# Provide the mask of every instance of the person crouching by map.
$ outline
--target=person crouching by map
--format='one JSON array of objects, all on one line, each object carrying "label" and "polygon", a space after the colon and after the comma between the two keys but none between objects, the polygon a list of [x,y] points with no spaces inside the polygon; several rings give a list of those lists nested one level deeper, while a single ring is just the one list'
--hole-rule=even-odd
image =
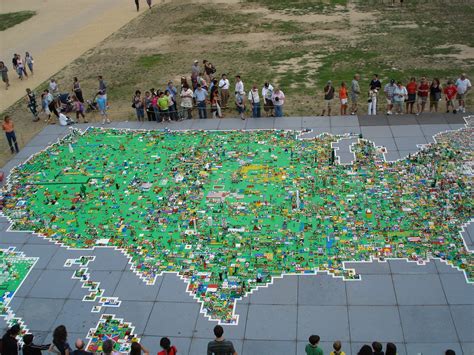
[{"label": "person crouching by map", "polygon": [[5,132],[8,143],[12,154],[19,153],[19,150],[15,132],[14,129],[14,125],[12,120],[9,115],[5,116],[4,121],[2,125],[2,128]]}]

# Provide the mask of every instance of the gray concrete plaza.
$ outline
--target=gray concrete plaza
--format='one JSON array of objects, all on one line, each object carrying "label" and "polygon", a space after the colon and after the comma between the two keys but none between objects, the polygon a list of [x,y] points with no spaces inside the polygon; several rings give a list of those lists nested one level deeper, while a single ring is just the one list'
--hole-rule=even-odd
[{"label": "gray concrete plaza", "polygon": [[[356,354],[361,345],[375,341],[396,343],[399,355],[442,354],[450,347],[458,354],[474,355],[474,285],[467,283],[464,274],[439,261],[432,261],[423,266],[401,261],[346,264],[362,275],[362,281],[344,281],[322,274],[307,276],[285,276],[266,288],[260,289],[237,303],[236,313],[240,316],[238,325],[225,327],[225,337],[233,342],[239,354],[250,355],[303,354],[309,334],[319,334],[325,355],[332,351],[332,341],[341,340],[346,355]],[[201,314],[199,303],[187,294],[185,283],[172,273],[157,278],[156,285],[146,286],[130,269],[126,257],[118,251],[110,248],[97,248],[93,250],[67,250],[31,233],[7,232],[8,222],[0,218],[0,248],[13,247],[39,260],[11,302],[13,311],[24,320],[39,342],[50,342],[53,328],[61,323],[68,327],[70,343],[78,337],[85,338],[89,329],[95,327],[102,313],[111,313],[133,324],[143,343],[154,353],[158,350],[160,337],[168,335],[179,350],[179,354],[205,354],[208,341],[212,339],[212,329],[216,323],[209,321]],[[327,132],[335,134],[354,133],[387,148],[386,159],[391,161],[399,159],[417,151],[420,145],[434,142],[433,135],[440,132],[464,127],[463,117],[459,115],[426,115],[418,116],[354,116],[312,117],[205,120],[196,119],[167,124],[168,129],[232,130],[237,129],[311,129],[307,136]],[[76,267],[64,268],[65,260],[83,255],[95,255],[96,259],[88,265],[92,281],[99,281],[107,296],[116,296],[123,302],[119,308],[104,307],[99,313],[91,313],[91,304],[81,301],[86,292],[79,281],[71,278]],[[68,128],[55,125],[47,127],[2,169],[7,174],[15,166],[67,133]],[[106,127],[152,129],[163,129],[166,125],[153,122],[114,122]],[[341,163],[351,163],[353,156],[349,149],[351,140],[338,142],[337,151]],[[474,225],[470,223],[462,235],[470,251],[474,248]],[[78,124],[81,129],[90,125]],[[2,319],[0,329],[6,327]]]}]

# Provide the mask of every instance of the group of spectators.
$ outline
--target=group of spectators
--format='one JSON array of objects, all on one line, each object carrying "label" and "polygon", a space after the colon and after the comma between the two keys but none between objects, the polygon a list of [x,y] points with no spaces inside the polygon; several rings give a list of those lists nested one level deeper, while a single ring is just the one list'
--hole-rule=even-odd
[{"label": "group of spectators", "polygon": [[[85,344],[82,339],[75,340],[75,351],[69,346],[67,330],[63,324],[54,329],[52,343],[44,345],[38,345],[33,342],[34,338],[33,334],[27,334],[23,336],[23,344],[22,349],[23,355],[41,355],[41,351],[47,350],[51,353],[59,355],[93,355],[93,353],[86,350]],[[238,355],[232,342],[224,339],[224,330],[222,326],[218,325],[213,329],[215,339],[209,342],[207,348],[207,355]],[[18,341],[21,330],[19,325],[15,325],[6,332],[1,341],[1,353],[5,355],[19,355],[20,347]],[[387,343],[384,352],[383,345],[379,342],[374,342],[370,345],[366,344],[361,347],[356,355],[397,355],[397,346],[393,343]],[[306,355],[323,355],[324,353],[319,344],[321,338],[317,335],[311,335],[305,349]],[[161,349],[157,355],[177,355],[178,349],[171,342],[169,338],[163,337],[160,341],[160,345]],[[103,342],[101,354],[108,355],[119,355],[121,353],[114,350],[115,343],[112,339],[108,339]],[[149,355],[150,351],[144,346],[137,342],[132,342],[129,355]],[[341,341],[335,341],[330,355],[346,355],[343,350]],[[455,355],[454,350],[446,350],[445,355]]]},{"label": "group of spectators", "polygon": [[226,73],[222,74],[218,80],[215,76],[216,68],[207,60],[202,61],[203,69],[199,66],[199,61],[195,60],[191,68],[191,76],[189,82],[187,77],[181,77],[179,88],[176,88],[171,80],[163,90],[152,88],[143,94],[140,90],[136,91],[132,99],[132,106],[136,112],[137,119],[140,121],[145,119],[145,114],[149,121],[167,122],[193,118],[192,112],[193,107],[197,107],[199,119],[207,119],[209,111],[213,118],[223,118],[223,110],[228,109],[232,96],[237,111],[241,119],[245,119],[247,108],[251,110],[251,116],[255,118],[261,117],[262,106],[267,116],[283,117],[283,108],[285,101],[285,94],[278,88],[274,88],[268,81],[264,83],[260,91],[257,84],[253,84],[250,90],[246,93],[244,83],[240,75],[235,76],[234,91],[231,90],[231,84]]},{"label": "group of spectators", "polygon": [[[27,67],[30,71],[30,75],[34,75],[34,60],[32,55],[28,52],[26,52],[24,57],[22,58],[20,54],[14,54],[12,60],[12,66],[18,76],[19,80],[23,80],[23,78],[28,78],[28,73],[26,69]],[[8,72],[8,68],[3,61],[0,61],[0,73],[3,81],[5,85],[7,91],[10,85]]]},{"label": "group of spectators", "polygon": [[[472,89],[472,84],[463,72],[456,81],[448,80],[446,84],[443,88],[438,78],[434,78],[430,83],[424,76],[418,81],[413,76],[405,87],[401,81],[396,82],[393,78],[384,86],[382,94],[382,84],[377,74],[375,74],[369,85],[369,89],[367,97],[368,109],[368,115],[377,115],[377,110],[378,96],[383,94],[386,102],[386,115],[399,114],[414,114],[419,115],[424,112],[429,100],[429,112],[438,112],[439,106],[444,94],[446,108],[446,112],[449,113],[451,109],[454,114],[458,113],[464,113],[466,109],[465,104],[466,95]],[[340,112],[341,115],[346,115],[348,106],[349,94],[352,103],[351,110],[352,115],[356,114],[359,107],[361,92],[360,83],[360,75],[356,74],[352,81],[349,89],[344,81],[339,88]],[[329,80],[324,88],[324,108],[321,115],[324,116],[326,112],[330,115],[336,91],[331,82]],[[414,111],[415,107],[416,102],[416,112]]]}]

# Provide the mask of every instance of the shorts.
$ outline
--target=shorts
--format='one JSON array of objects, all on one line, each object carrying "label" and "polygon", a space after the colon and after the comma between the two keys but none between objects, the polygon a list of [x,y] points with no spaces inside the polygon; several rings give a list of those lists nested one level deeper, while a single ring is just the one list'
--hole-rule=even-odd
[{"label": "shorts", "polygon": [[341,104],[342,105],[347,105],[348,101],[348,99],[346,98],[342,98],[341,100],[340,98]]},{"label": "shorts", "polygon": [[408,94],[408,98],[406,102],[409,103],[414,103],[416,100],[416,94]]},{"label": "shorts", "polygon": [[386,104],[388,105],[392,105],[393,103],[393,98],[386,98]]},{"label": "shorts", "polygon": [[358,101],[359,95],[354,93],[351,93],[351,100],[353,103],[357,103]]},{"label": "shorts", "polygon": [[241,114],[245,112],[245,107],[237,106],[236,107],[237,111],[240,115]]},{"label": "shorts", "polygon": [[456,98],[458,100],[464,100],[465,94],[463,93],[464,94],[457,93]]},{"label": "shorts", "polygon": [[428,96],[418,96],[418,103],[426,103],[428,100]]},{"label": "shorts", "polygon": [[330,109],[332,105],[333,100],[332,99],[330,100],[324,100],[325,104],[325,108],[326,108]]},{"label": "shorts", "polygon": [[99,110],[99,111],[102,116],[106,116],[107,115],[107,111],[105,110]]}]

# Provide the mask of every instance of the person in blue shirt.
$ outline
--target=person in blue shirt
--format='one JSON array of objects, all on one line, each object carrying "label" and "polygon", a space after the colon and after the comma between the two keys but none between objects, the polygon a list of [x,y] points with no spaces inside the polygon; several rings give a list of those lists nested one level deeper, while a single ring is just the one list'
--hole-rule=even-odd
[{"label": "person in blue shirt", "polygon": [[201,84],[198,84],[193,96],[195,99],[197,103],[198,111],[200,120],[201,119],[205,119],[207,118],[206,105],[206,100],[208,96],[208,92],[202,88]]},{"label": "person in blue shirt", "polygon": [[97,95],[96,101],[99,111],[103,119],[102,124],[109,123],[111,122],[108,117],[107,112],[107,99],[103,92],[99,92],[98,97]]}]

